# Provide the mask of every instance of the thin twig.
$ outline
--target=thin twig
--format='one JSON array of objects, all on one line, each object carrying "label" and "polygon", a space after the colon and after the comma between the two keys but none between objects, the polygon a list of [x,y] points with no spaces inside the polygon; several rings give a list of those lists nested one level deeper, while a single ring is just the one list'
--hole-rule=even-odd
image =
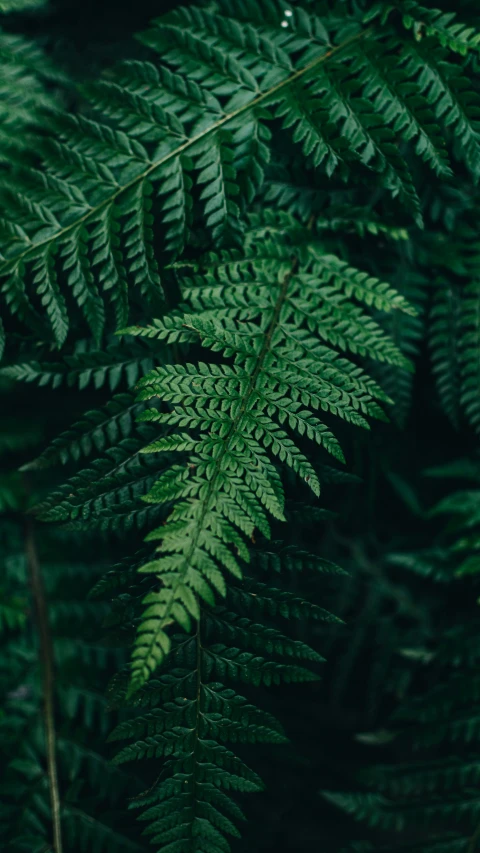
[{"label": "thin twig", "polygon": [[53,834],[53,853],[63,853],[60,811],[60,802],[56,756],[56,739],[54,713],[54,665],[53,646],[49,623],[47,602],[36,545],[33,519],[27,516],[26,523],[26,541],[25,546],[31,584],[35,606],[39,639],[42,674],[43,701],[47,767],[51,806]]}]

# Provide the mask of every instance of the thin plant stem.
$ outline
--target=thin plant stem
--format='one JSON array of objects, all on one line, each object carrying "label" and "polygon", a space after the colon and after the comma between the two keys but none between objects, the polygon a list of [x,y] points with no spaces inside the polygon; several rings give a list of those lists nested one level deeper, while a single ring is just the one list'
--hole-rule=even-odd
[{"label": "thin plant stem", "polygon": [[32,518],[27,518],[26,525],[26,540],[25,544],[28,567],[36,614],[40,651],[40,660],[42,673],[43,710],[46,747],[47,771],[50,796],[52,820],[53,848],[54,853],[63,853],[60,808],[60,802],[56,754],[56,739],[54,709],[54,661],[53,646],[48,615],[48,607],[35,538],[34,522]]}]

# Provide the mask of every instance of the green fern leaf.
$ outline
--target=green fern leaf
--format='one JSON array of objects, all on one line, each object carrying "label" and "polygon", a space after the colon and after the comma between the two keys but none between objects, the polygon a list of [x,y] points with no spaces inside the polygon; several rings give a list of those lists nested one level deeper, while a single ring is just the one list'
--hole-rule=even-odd
[{"label": "green fern leaf", "polygon": [[[72,300],[78,306],[97,341],[112,324],[103,302],[111,300],[117,328],[125,324],[132,298],[156,307],[163,300],[156,248],[158,235],[165,250],[175,255],[183,250],[193,218],[202,219],[214,244],[240,242],[243,209],[259,189],[275,141],[267,124],[280,117],[307,158],[331,174],[336,169],[368,181],[372,170],[383,187],[404,203],[420,225],[421,217],[418,197],[398,140],[408,145],[440,175],[451,174],[440,133],[455,134],[457,151],[477,175],[478,133],[474,93],[456,65],[434,51],[424,67],[423,47],[379,25],[364,30],[356,21],[352,35],[334,45],[339,21],[327,15],[324,22],[306,10],[292,14],[288,33],[282,25],[282,10],[274,4],[266,16],[236,2],[223,14],[200,8],[177,9],[155,23],[140,39],[161,57],[158,67],[149,61],[126,62],[100,81],[85,88],[89,116],[52,114],[47,121],[47,134],[37,141],[43,160],[41,171],[29,168],[5,179],[1,195],[5,207],[0,270],[8,309],[32,326],[39,322],[25,286],[31,276],[58,347],[64,343],[68,330],[67,307],[64,303],[63,282],[70,283]],[[471,38],[458,30],[457,39]]]},{"label": "green fern leaf", "polygon": [[[183,432],[146,447],[147,452],[194,448],[187,467],[163,474],[145,499],[155,505],[175,500],[179,501],[164,526],[148,535],[149,540],[160,539],[159,557],[141,570],[158,575],[162,587],[148,596],[144,620],[140,624],[134,659],[132,688],[137,690],[170,650],[168,626],[177,621],[187,629],[198,616],[198,598],[213,602],[212,588],[221,595],[226,594],[222,568],[239,577],[242,570],[235,553],[247,558],[241,535],[251,536],[256,527],[269,536],[267,513],[283,518],[283,496],[269,456],[291,467],[318,495],[319,485],[316,473],[287,430],[312,439],[339,459],[344,459],[335,437],[313,412],[320,409],[365,425],[364,418],[353,414],[369,410],[369,394],[376,389],[347,370],[348,360],[337,361],[331,347],[318,347],[318,336],[323,336],[331,344],[395,364],[406,362],[365,311],[348,300],[348,294],[388,310],[412,310],[391,288],[329,256],[322,256],[317,248],[304,267],[275,258],[237,257],[207,258],[206,278],[187,279],[182,293],[198,308],[194,315],[173,314],[169,322],[158,321],[146,334],[173,339],[200,339],[202,346],[232,358],[233,364],[206,364],[159,367],[141,382],[140,400],[158,397],[171,404],[169,412],[145,412],[141,420],[201,432],[193,444]],[[315,352],[317,366],[324,362],[321,374],[314,369],[311,355]],[[254,270],[248,304],[244,298]]]}]

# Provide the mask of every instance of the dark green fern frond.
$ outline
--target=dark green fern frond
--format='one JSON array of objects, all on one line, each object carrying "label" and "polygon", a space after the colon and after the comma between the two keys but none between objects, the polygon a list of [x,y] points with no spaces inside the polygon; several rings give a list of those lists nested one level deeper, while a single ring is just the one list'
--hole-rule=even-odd
[{"label": "dark green fern frond", "polygon": [[58,463],[65,464],[70,461],[78,462],[82,457],[87,457],[96,452],[101,453],[129,438],[134,431],[135,420],[145,407],[140,403],[136,402],[133,395],[126,393],[113,396],[103,409],[87,411],[81,420],[56,438],[42,453],[39,457],[23,466],[23,470],[37,470],[53,466]]},{"label": "dark green fern frond", "polygon": [[[480,423],[480,290],[478,181],[480,177],[480,16],[471,3],[347,0],[221,0],[196,5],[169,0],[169,11],[131,42],[131,34],[145,22],[149,0],[121,16],[109,1],[103,23],[86,10],[84,31],[57,2],[46,16],[12,15],[5,27],[35,32],[48,53],[69,69],[64,100],[61,75],[19,36],[0,36],[0,312],[7,333],[0,383],[8,391],[0,438],[7,455],[0,471],[0,747],[3,764],[0,847],[12,853],[138,853],[149,845],[162,853],[226,853],[238,843],[245,794],[268,788],[257,806],[252,804],[243,845],[259,853],[281,846],[301,852],[324,843],[340,850],[356,830],[339,809],[366,821],[385,850],[471,853],[480,837],[479,675],[480,463],[466,459]],[[455,438],[439,407],[462,429],[465,459],[427,480],[422,473]],[[319,788],[336,788],[324,822],[313,800]],[[28,0],[0,0],[0,10],[28,12]],[[388,419],[407,426],[410,408],[417,433],[392,431]],[[435,388],[423,355],[430,340]],[[370,772],[361,772],[370,749],[376,750]],[[455,484],[443,500],[441,476]]]},{"label": "dark green fern frond", "polygon": [[153,438],[154,430],[139,429],[129,438],[123,439],[105,451],[104,455],[93,459],[90,467],[80,471],[58,490],[36,507],[37,516],[43,521],[70,522],[84,528],[90,527],[104,530],[129,531],[156,522],[163,512],[159,506],[146,506],[138,501],[147,495],[157,481],[159,471],[165,471],[165,476],[169,476],[168,464],[172,457],[159,458],[154,454],[147,455],[143,452],[147,435]]},{"label": "dark green fern frond", "polygon": [[[14,165],[33,161],[35,145],[34,140],[34,128],[39,125],[43,111],[54,108],[55,99],[48,86],[62,76],[56,73],[39,47],[22,36],[5,32],[0,28],[0,167],[3,176]],[[14,279],[11,287],[5,289],[3,299],[6,306],[22,318],[29,317],[32,324],[36,324],[36,316],[21,286],[13,288]],[[0,220],[0,228],[4,239],[15,242],[23,231],[22,226],[17,226],[5,220],[3,211]],[[18,10],[43,3],[26,0],[5,0],[0,6],[0,14]],[[3,309],[0,318],[0,360],[5,346],[5,332],[2,318],[5,313]]]},{"label": "dark green fern frond", "polygon": [[255,614],[256,618],[264,615],[273,616],[279,615],[288,619],[310,619],[314,621],[341,622],[339,618],[318,605],[307,600],[296,594],[284,589],[280,589],[270,584],[260,583],[247,576],[244,580],[242,587],[229,587],[227,593],[227,601],[231,601],[235,608],[235,613],[242,613],[248,610]]},{"label": "dark green fern frond", "polygon": [[[55,102],[46,85],[61,77],[49,63],[41,49],[21,36],[0,31],[0,163],[3,168],[17,162],[30,159],[31,163],[34,146],[32,135],[35,127],[40,123],[42,114],[47,108],[52,108]],[[9,4],[4,1],[0,6],[0,14],[16,10],[7,8],[8,4],[14,7],[16,3]],[[30,6],[34,6],[35,0],[31,0]],[[30,4],[25,0],[25,6]]]},{"label": "dark green fern frond", "polygon": [[113,343],[101,350],[91,350],[83,348],[80,341],[72,355],[65,355],[62,361],[20,361],[0,367],[0,376],[17,381],[36,384],[42,387],[49,386],[56,389],[64,385],[82,390],[92,386],[96,391],[106,386],[113,392],[123,385],[129,389],[133,387],[140,377],[151,370],[157,360],[150,349],[144,346],[120,346],[117,341]]},{"label": "dark green fern frond", "polygon": [[421,219],[419,199],[399,142],[409,147],[439,175],[451,175],[443,135],[456,134],[456,149],[477,175],[478,138],[476,96],[442,46],[430,53],[426,69],[421,45],[388,25],[363,26],[360,19],[351,21],[350,36],[344,37],[341,20],[330,15],[321,20],[308,11],[292,12],[285,30],[282,4],[272,3],[264,17],[250,4],[228,2],[220,13],[193,7],[177,9],[157,21],[139,39],[160,57],[160,64],[137,60],[125,63],[83,92],[90,106],[88,115],[52,115],[47,122],[51,135],[38,141],[43,159],[42,169],[25,169],[2,180],[3,221],[1,226],[3,291],[7,308],[28,322],[30,310],[39,299],[57,346],[63,345],[68,331],[73,301],[77,305],[97,342],[113,322],[103,303],[112,299],[116,326],[125,325],[131,302],[156,306],[162,296],[157,245],[178,256],[188,241],[192,222],[202,220],[213,244],[238,242],[243,226],[243,211],[262,184],[264,170],[276,142],[266,124],[278,118],[307,162],[323,169],[370,182],[371,177],[403,203],[418,223]]},{"label": "dark green fern frond", "polygon": [[[305,619],[307,612],[315,618],[315,606],[292,595],[270,595],[270,588],[264,589],[262,606],[253,587],[242,584],[230,586],[228,594],[245,615],[232,617],[227,609],[203,607],[194,635],[173,636],[171,653],[151,681],[135,694],[136,715],[116,728],[109,740],[132,740],[115,758],[117,764],[138,760],[162,759],[162,773],[151,789],[132,804],[143,809],[140,819],[148,823],[144,833],[161,851],[230,850],[229,839],[239,837],[236,824],[245,817],[231,795],[260,791],[263,785],[256,773],[224,744],[252,745],[264,743],[281,744],[287,741],[282,726],[270,713],[261,709],[225,683],[241,681],[252,688],[262,685],[309,681],[319,676],[304,665],[314,665],[323,659],[309,645],[282,633],[268,624],[268,617],[280,612],[294,620]],[[262,613],[262,623],[256,621],[256,614]]]},{"label": "dark green fern frond", "polygon": [[352,233],[364,238],[370,234],[376,236],[384,235],[396,241],[408,240],[408,231],[404,228],[385,222],[372,210],[344,207],[339,205],[327,207],[316,216],[311,216],[311,232],[306,232],[303,223],[298,214],[268,207],[248,215],[248,224],[245,231],[245,244],[253,246],[266,237],[275,239],[284,238],[293,244],[303,244],[306,239],[310,243],[319,239],[326,239],[328,232],[341,232],[342,236]]}]

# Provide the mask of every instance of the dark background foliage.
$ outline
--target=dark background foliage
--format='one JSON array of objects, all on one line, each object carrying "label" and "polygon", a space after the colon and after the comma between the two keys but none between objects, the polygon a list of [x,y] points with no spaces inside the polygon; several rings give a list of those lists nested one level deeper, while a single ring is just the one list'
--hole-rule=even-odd
[{"label": "dark background foliage", "polygon": [[[264,707],[275,710],[292,742],[274,749],[257,745],[243,749],[267,785],[264,793],[244,800],[248,822],[235,848],[266,853],[280,848],[298,853],[319,849],[336,853],[358,838],[378,840],[378,833],[366,829],[319,793],[360,790],[363,770],[373,763],[399,764],[399,748],[380,736],[408,692],[423,694],[423,671],[417,672],[414,657],[402,654],[405,649],[430,651],[450,625],[474,618],[475,589],[439,586],[389,560],[391,553],[410,552],[418,554],[442,538],[446,526],[444,516],[430,517],[426,511],[464,481],[425,477],[425,470],[460,457],[472,457],[479,441],[468,424],[455,429],[446,416],[433,383],[429,345],[425,337],[417,347],[411,402],[403,425],[375,423],[369,433],[341,430],[348,470],[357,480],[324,486],[321,502],[333,516],[304,528],[290,524],[287,543],[306,545],[345,568],[351,574],[328,585],[326,606],[346,621],[343,626],[322,626],[313,639],[327,659],[321,682],[265,690]],[[140,49],[131,37],[153,18],[180,4],[144,0],[119,4],[111,0],[53,0],[47,12],[8,17],[6,29],[35,38],[73,79],[94,78],[119,57],[136,56]],[[101,406],[110,396],[109,388],[78,394],[75,388],[65,388],[62,392],[5,382],[9,415],[14,425],[28,423],[34,412],[37,434],[4,457],[4,472],[14,471],[86,411]],[[407,276],[420,269],[428,279],[428,236],[436,232],[451,238],[446,221],[475,207],[477,201],[467,176],[462,174],[450,195],[436,194],[437,211],[432,213],[430,201],[436,189],[434,180],[424,181],[422,200],[426,221],[425,238],[414,227],[409,230]],[[341,248],[358,267],[365,266],[387,280],[402,260],[403,248],[388,239],[342,237]],[[107,534],[78,540],[84,553],[82,562],[100,564],[97,572],[123,556],[123,541]],[[22,488],[43,494],[65,480],[64,472],[24,476]],[[44,561],[65,547],[65,559],[80,546],[59,544],[46,538]],[[119,795],[120,814],[133,790],[154,780],[142,777]],[[19,496],[20,506],[6,510],[7,525],[15,526],[25,496]],[[346,202],[361,205],[371,194],[358,188]],[[312,173],[298,165],[297,182],[313,185]],[[132,553],[142,545],[142,535],[132,531],[127,545]],[[98,677],[100,688],[116,670],[112,660]],[[85,782],[93,813],[99,807],[93,783]],[[427,284],[423,314],[428,317],[434,290]],[[292,174],[297,167],[286,144],[282,154]],[[380,839],[387,847],[396,840],[396,831],[387,829]],[[316,203],[321,207],[328,185],[325,180],[317,191]],[[421,842],[424,831],[413,826],[411,840]],[[293,486],[292,499],[304,500],[304,490]],[[268,178],[273,183],[280,172],[274,162]],[[125,830],[128,837],[134,833],[127,817]],[[474,4],[461,3],[468,15]],[[89,746],[92,732],[81,735]],[[125,380],[117,390],[127,390]],[[443,756],[439,746],[434,757]]]}]

